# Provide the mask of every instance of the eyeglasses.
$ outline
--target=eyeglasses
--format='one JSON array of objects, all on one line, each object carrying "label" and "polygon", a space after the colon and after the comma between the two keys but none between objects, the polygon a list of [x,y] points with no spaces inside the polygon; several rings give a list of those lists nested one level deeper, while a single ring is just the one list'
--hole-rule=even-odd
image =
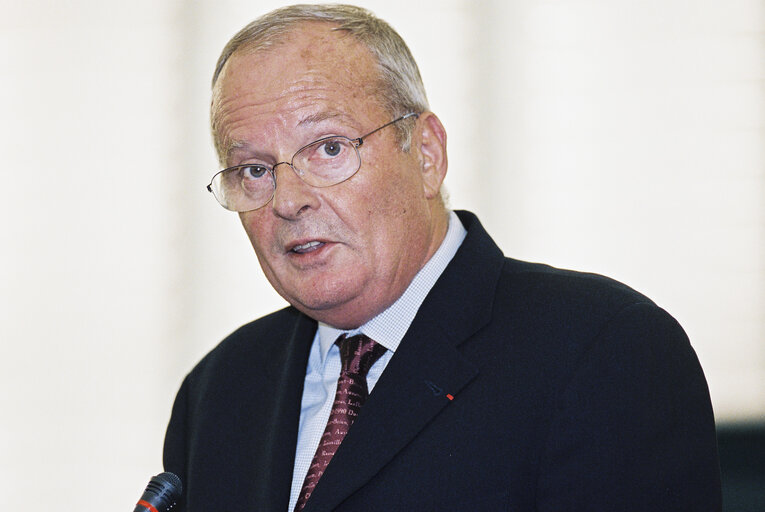
[{"label": "eyeglasses", "polygon": [[263,207],[272,199],[276,186],[275,168],[282,164],[289,165],[301,180],[313,187],[326,187],[338,184],[352,177],[361,167],[361,159],[358,149],[367,137],[389,126],[411,117],[418,118],[418,113],[410,112],[360,137],[353,139],[342,136],[324,137],[300,148],[293,156],[290,162],[279,162],[270,167],[264,164],[248,163],[227,168],[215,174],[207,188],[224,208],[237,212],[246,212]]}]

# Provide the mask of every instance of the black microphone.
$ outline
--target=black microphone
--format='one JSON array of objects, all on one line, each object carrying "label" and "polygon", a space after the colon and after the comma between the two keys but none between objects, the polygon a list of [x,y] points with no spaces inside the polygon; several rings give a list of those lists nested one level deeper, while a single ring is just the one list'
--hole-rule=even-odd
[{"label": "black microphone", "polygon": [[152,477],[143,494],[139,500],[133,512],[165,512],[170,510],[174,507],[181,496],[182,490],[182,484],[180,478],[172,472],[164,472]]}]

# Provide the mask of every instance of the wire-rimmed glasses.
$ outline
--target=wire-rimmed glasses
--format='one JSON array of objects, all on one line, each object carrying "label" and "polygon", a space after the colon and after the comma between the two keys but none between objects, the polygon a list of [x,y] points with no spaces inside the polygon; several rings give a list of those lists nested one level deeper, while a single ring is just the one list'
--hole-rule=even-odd
[{"label": "wire-rimmed glasses", "polygon": [[410,112],[367,133],[354,139],[342,136],[333,136],[325,137],[304,146],[295,153],[290,162],[279,162],[271,166],[259,163],[248,163],[227,168],[216,173],[207,188],[224,208],[237,212],[245,212],[264,207],[272,198],[276,187],[275,168],[282,164],[289,165],[301,180],[314,187],[326,187],[338,184],[352,177],[361,167],[361,159],[358,149],[363,143],[365,138],[393,124],[412,117],[417,118],[419,113]]}]

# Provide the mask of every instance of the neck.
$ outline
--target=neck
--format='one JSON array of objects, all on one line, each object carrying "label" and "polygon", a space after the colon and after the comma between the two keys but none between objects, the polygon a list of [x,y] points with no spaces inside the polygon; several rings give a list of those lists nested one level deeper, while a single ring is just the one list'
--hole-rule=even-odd
[{"label": "neck", "polygon": [[398,287],[386,289],[386,295],[366,294],[355,298],[341,306],[336,306],[329,310],[314,311],[303,309],[297,304],[293,304],[309,316],[320,322],[341,330],[353,330],[360,327],[387,309],[402,296],[418,273],[431,259],[442,244],[449,227],[449,211],[442,207],[430,220],[428,235],[428,243],[422,245],[428,249],[423,251],[423,255],[418,264],[409,268],[406,274],[401,274],[391,281],[399,283]]}]

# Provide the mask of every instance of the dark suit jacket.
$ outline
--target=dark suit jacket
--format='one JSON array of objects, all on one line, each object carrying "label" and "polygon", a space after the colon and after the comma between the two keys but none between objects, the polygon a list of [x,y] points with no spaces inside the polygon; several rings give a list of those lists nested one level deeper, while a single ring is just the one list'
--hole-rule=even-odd
[{"label": "dark suit jacket", "polygon": [[[334,511],[714,511],[722,508],[713,416],[707,386],[695,354],[679,324],[653,302],[624,285],[607,278],[506,259],[472,214],[459,212],[469,235],[426,299],[411,326],[307,504],[305,512]],[[204,358],[185,379],[176,399],[165,442],[165,467],[183,479],[186,512],[287,511],[305,370],[316,323],[291,307],[241,327]]]}]

